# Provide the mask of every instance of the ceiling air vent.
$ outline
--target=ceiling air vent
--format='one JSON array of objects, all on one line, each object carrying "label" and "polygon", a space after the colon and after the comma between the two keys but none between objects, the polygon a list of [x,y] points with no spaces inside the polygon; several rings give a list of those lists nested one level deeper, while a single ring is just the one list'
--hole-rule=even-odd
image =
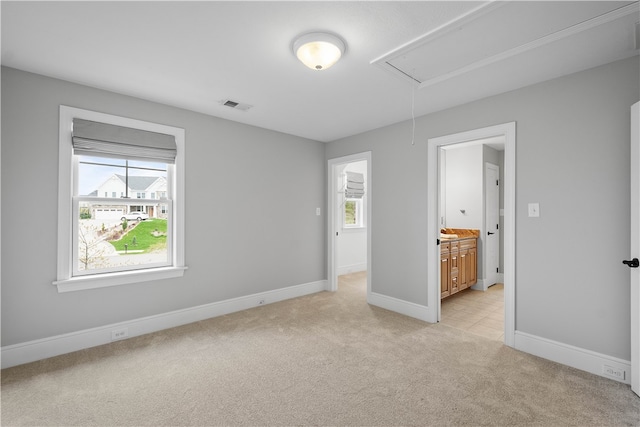
[{"label": "ceiling air vent", "polygon": [[227,107],[242,111],[247,111],[254,106],[247,104],[234,101],[227,99],[220,101],[220,104]]}]

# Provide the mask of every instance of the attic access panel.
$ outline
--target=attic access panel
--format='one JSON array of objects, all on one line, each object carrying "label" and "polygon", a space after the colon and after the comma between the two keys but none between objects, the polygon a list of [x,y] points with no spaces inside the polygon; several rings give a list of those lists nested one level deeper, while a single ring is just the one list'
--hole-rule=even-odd
[{"label": "attic access panel", "polygon": [[605,23],[616,18],[616,11],[621,10],[620,15],[629,14],[628,10],[620,9],[635,2],[496,2],[484,3],[467,13],[370,62],[391,72],[398,77],[422,88],[508,57],[554,41],[568,35],[600,24],[598,17]]}]

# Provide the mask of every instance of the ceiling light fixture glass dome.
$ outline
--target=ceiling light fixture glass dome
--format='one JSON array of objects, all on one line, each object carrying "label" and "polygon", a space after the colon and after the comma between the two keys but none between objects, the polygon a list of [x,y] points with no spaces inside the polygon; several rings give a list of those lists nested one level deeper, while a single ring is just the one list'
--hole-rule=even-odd
[{"label": "ceiling light fixture glass dome", "polygon": [[325,33],[316,32],[303,35],[296,39],[293,44],[293,52],[302,63],[308,67],[315,70],[324,70],[335,64],[345,52],[345,44],[339,37]]}]

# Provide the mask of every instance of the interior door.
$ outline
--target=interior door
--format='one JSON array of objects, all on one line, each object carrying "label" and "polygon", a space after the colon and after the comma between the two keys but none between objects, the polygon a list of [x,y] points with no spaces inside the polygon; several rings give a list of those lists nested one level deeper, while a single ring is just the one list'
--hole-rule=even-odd
[{"label": "interior door", "polygon": [[498,282],[499,252],[499,196],[499,167],[490,163],[485,163],[485,225],[484,248],[484,256],[485,260],[484,267],[484,276],[483,287],[485,289]]},{"label": "interior door", "polygon": [[640,163],[640,102],[632,105],[631,114],[631,221],[630,227],[631,237],[630,258],[624,261],[630,268],[631,306],[631,389],[640,396],[640,268],[638,268],[638,258],[640,258]]}]

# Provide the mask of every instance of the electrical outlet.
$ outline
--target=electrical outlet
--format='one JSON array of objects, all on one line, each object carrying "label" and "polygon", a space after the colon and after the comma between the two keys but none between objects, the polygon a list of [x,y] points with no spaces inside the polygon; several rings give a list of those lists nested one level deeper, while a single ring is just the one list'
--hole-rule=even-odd
[{"label": "electrical outlet", "polygon": [[603,365],[602,371],[604,375],[605,375],[612,378],[623,381],[626,379],[626,372],[624,369],[620,368],[613,367],[608,365]]},{"label": "electrical outlet", "polygon": [[112,341],[115,341],[124,339],[128,337],[129,336],[128,332],[128,328],[124,328],[112,330]]},{"label": "electrical outlet", "polygon": [[263,299],[265,298],[261,299],[258,301],[258,305],[264,305],[265,303],[265,299]]}]

